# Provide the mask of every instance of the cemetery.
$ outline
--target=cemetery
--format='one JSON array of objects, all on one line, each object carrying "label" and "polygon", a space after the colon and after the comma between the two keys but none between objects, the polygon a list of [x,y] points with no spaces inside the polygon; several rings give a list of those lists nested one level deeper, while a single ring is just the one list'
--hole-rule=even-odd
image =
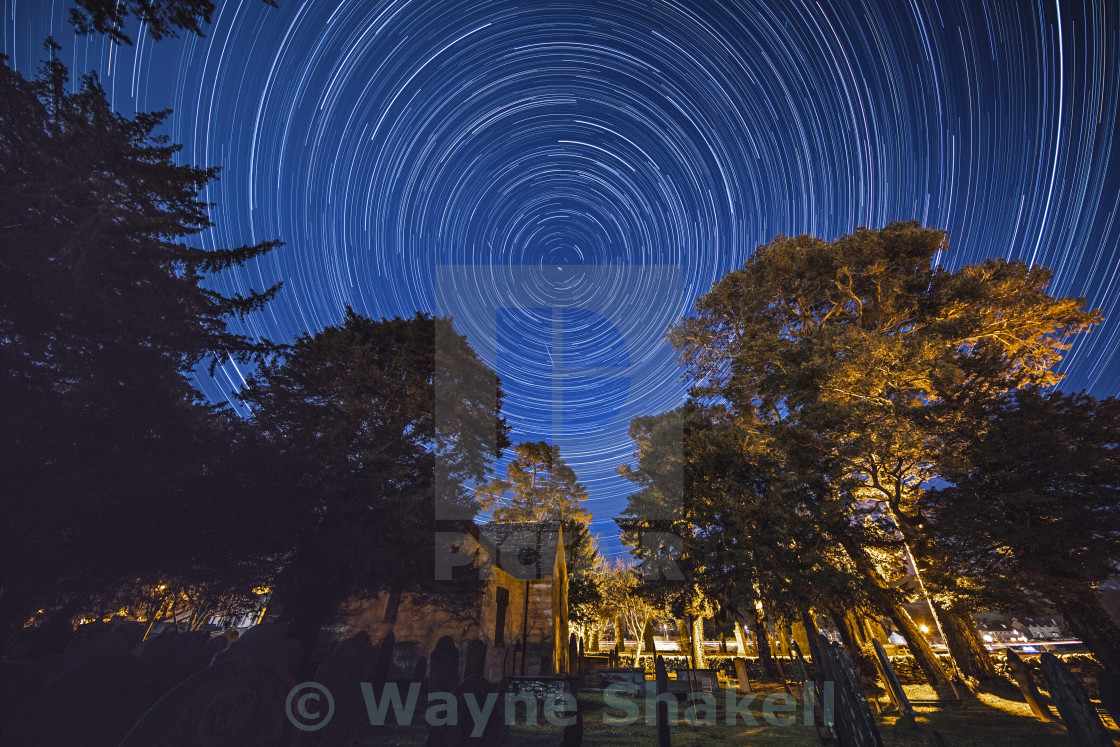
[{"label": "cemetery", "polygon": [[24,747],[651,747],[727,745],[1102,747],[1120,744],[1120,225],[1115,219],[1120,169],[1120,17],[1116,2],[947,0],[565,0],[556,4],[509,0],[9,0],[0,74],[0,745]]},{"label": "cemetery", "polygon": [[[558,523],[521,523],[498,531],[491,527],[475,534],[471,568],[490,580],[471,618],[400,599],[388,615],[385,599],[341,606],[335,636],[310,660],[278,621],[249,626],[243,634],[181,631],[171,625],[156,635],[142,622],[88,623],[56,642],[57,651],[29,650],[23,660],[3,660],[3,743],[143,746],[155,744],[352,745],[674,745],[743,744],[901,745],[989,744],[1108,745],[1120,736],[1116,727],[1117,683],[1087,654],[1018,654],[1010,647],[1003,650],[999,685],[942,699],[926,682],[904,646],[870,636],[874,673],[858,672],[844,646],[822,633],[808,635],[802,623],[771,625],[767,638],[777,676],[769,675],[758,655],[758,643],[739,630],[735,641],[707,641],[699,651],[662,638],[643,656],[636,640],[596,641],[569,633],[566,642],[551,632],[568,628],[566,599],[552,585],[568,573],[563,533]],[[500,568],[500,548],[520,531],[535,548],[508,572]],[[547,592],[517,599],[498,615],[498,589],[524,589],[526,582],[539,583]],[[373,626],[370,609],[382,612]]]}]

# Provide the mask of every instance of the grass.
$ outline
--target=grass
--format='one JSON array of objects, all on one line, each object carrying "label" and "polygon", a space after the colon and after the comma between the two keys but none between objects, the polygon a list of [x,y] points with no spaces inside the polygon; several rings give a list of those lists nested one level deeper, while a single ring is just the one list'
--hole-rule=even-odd
[{"label": "grass", "polygon": [[[937,744],[935,730],[949,747],[985,747],[1002,745],[1060,747],[1073,744],[1061,723],[1044,723],[1033,716],[1026,704],[1011,692],[981,693],[979,702],[969,705],[915,706],[917,729],[902,724],[896,715],[882,714],[875,717],[885,746],[914,747]],[[738,718],[729,726],[726,716],[726,692],[715,692],[716,708],[710,714],[701,706],[695,713],[698,723],[688,723],[684,703],[679,707],[676,722],[671,721],[670,736],[672,747],[691,747],[733,745],[818,745],[816,728],[804,724],[800,706],[791,714],[771,711],[769,720],[763,708],[768,695],[779,710],[787,696],[779,685],[761,684],[748,709],[757,724],[749,724]],[[656,727],[647,723],[645,697],[630,699],[639,710],[617,708],[618,700],[606,702],[602,688],[588,688],[578,694],[584,718],[583,746],[590,747],[647,747],[656,744]],[[358,744],[408,747],[424,745],[423,711],[418,712],[415,726],[388,726],[365,730]],[[546,723],[527,724],[521,712],[510,730],[513,746],[534,747],[559,743],[564,728]],[[909,697],[916,700],[934,699],[928,686],[906,686]],[[635,714],[632,723],[612,725],[610,719],[624,719]],[[1115,740],[1120,736],[1111,720],[1106,720]],[[775,725],[774,720],[791,721],[790,725]]]}]

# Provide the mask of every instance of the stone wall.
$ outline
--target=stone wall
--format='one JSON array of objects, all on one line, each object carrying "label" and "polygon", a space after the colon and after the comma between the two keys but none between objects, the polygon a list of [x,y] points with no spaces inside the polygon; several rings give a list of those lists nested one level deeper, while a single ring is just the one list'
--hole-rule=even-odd
[{"label": "stone wall", "polygon": [[[512,648],[526,631],[529,644],[525,670],[527,674],[540,674],[539,660],[551,651],[551,579],[531,580],[529,587],[528,623],[524,626],[526,583],[497,568],[491,568],[489,582],[475,606],[460,610],[420,601],[407,594],[401,596],[395,621],[385,620],[390,597],[385,592],[375,598],[351,600],[340,613],[340,624],[335,628],[338,639],[343,640],[363,630],[375,644],[392,630],[396,640],[394,660],[389,678],[404,678],[410,675],[419,656],[429,657],[438,640],[445,635],[450,636],[461,647],[469,640],[479,640],[487,645],[485,677],[493,682],[502,679],[502,668]],[[504,589],[509,596],[501,642],[495,642],[498,589]]]}]

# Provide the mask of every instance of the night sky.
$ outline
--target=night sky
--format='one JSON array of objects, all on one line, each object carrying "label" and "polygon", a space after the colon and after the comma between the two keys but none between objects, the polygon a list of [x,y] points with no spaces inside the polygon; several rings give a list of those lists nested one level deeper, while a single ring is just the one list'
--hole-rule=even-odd
[{"label": "night sky", "polygon": [[[218,283],[228,293],[285,281],[280,297],[251,321],[250,332],[283,341],[339,321],[347,304],[374,318],[426,311],[448,315],[504,381],[514,441],[544,439],[555,443],[589,489],[607,554],[619,551],[612,521],[630,488],[614,471],[634,450],[625,430],[631,417],[673,409],[685,395],[671,351],[660,335],[720,276],[778,233],[827,237],[904,218],[949,230],[952,250],[939,259],[949,268],[990,257],[1019,258],[1054,269],[1053,293],[1080,296],[1105,313],[1106,324],[1079,340],[1064,362],[1065,388],[1106,396],[1120,392],[1120,130],[1120,6],[1113,0],[1094,3],[958,0],[668,2],[508,2],[280,0],[276,10],[256,0],[221,3],[207,34],[153,42],[135,25],[127,29],[137,44],[115,48],[104,36],[76,37],[67,23],[64,2],[5,2],[3,51],[25,76],[35,71],[46,35],[53,33],[73,74],[96,70],[118,111],[174,109],[165,129],[190,163],[223,166],[222,180],[208,190],[215,228],[198,239],[208,248],[281,238],[287,246]],[[195,382],[213,401],[231,400],[247,372],[231,364]]]}]

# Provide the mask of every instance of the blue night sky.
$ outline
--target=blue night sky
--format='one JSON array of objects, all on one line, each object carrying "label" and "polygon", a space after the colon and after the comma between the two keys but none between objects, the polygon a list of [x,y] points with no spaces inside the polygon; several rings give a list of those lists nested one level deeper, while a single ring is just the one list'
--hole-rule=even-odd
[{"label": "blue night sky", "polygon": [[[504,381],[513,440],[552,440],[588,487],[607,555],[619,552],[612,520],[630,490],[614,471],[634,450],[625,430],[631,417],[672,409],[685,395],[671,351],[660,337],[716,279],[778,233],[835,236],[908,218],[949,231],[951,250],[939,259],[949,268],[990,257],[1019,258],[1054,269],[1053,293],[1081,296],[1106,314],[1106,324],[1077,341],[1064,363],[1065,388],[1106,396],[1120,392],[1120,130],[1120,6],[1115,2],[1011,2],[896,0],[687,2],[631,1],[280,0],[275,10],[256,0],[221,2],[206,35],[153,42],[133,25],[134,47],[115,47],[102,36],[76,37],[66,21],[65,2],[5,2],[2,50],[25,76],[35,71],[46,35],[53,33],[73,74],[96,70],[118,111],[173,109],[166,130],[189,163],[223,166],[222,180],[208,189],[215,228],[198,238],[206,248],[281,238],[287,246],[215,283],[228,293],[285,281],[278,300],[248,323],[250,332],[283,341],[339,321],[347,304],[370,317],[447,313]],[[215,402],[231,400],[247,372],[231,364],[195,382]]]}]

